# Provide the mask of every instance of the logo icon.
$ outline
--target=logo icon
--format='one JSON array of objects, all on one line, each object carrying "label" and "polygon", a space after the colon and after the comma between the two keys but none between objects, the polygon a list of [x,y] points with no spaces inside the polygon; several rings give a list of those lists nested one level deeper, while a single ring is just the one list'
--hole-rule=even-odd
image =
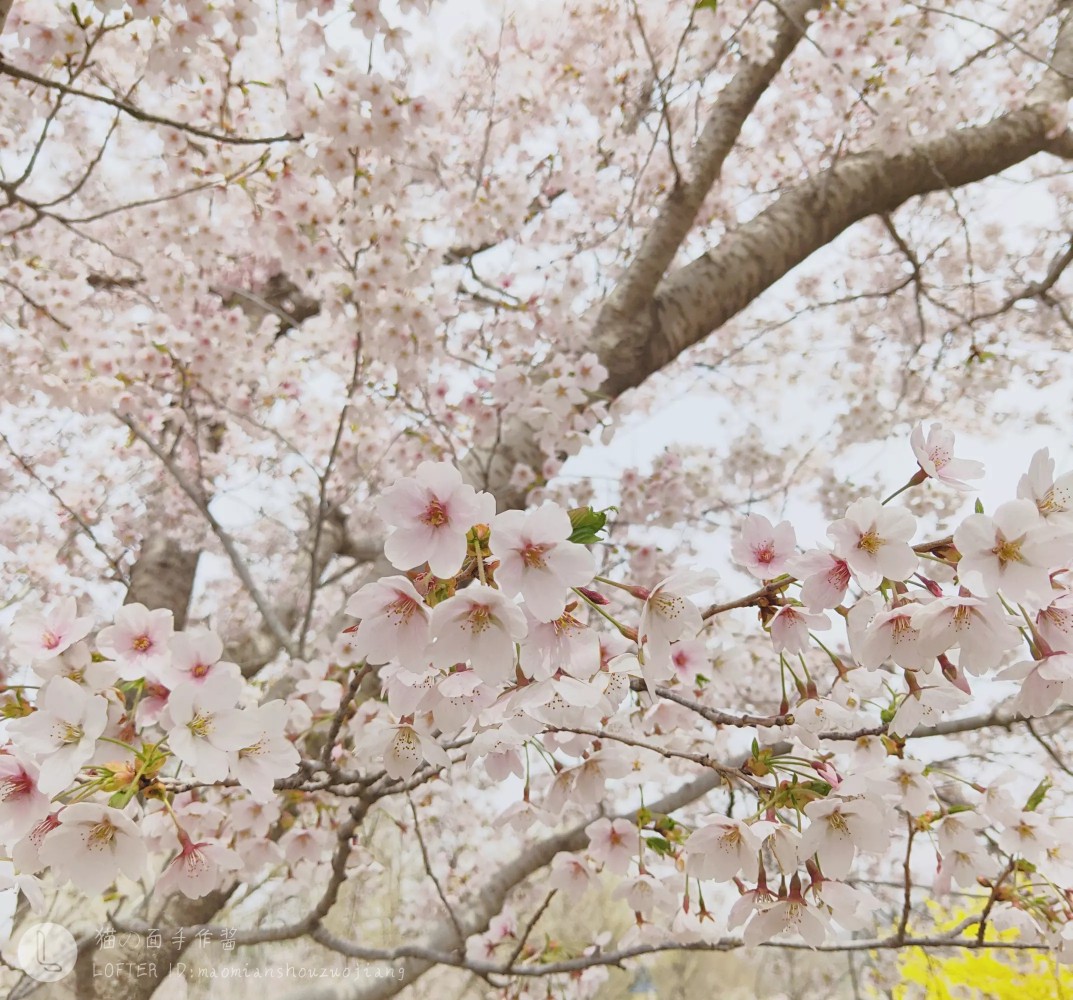
[{"label": "logo icon", "polygon": [[77,958],[77,944],[75,938],[65,927],[50,921],[29,926],[21,936],[17,951],[18,959],[23,971],[34,980],[41,982],[56,982],[67,976],[73,969]]}]

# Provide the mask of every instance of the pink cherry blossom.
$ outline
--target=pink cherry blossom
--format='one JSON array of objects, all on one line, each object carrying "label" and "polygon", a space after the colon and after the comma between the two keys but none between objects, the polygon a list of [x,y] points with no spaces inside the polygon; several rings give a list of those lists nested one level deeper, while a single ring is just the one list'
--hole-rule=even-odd
[{"label": "pink cherry blossom", "polygon": [[846,560],[825,549],[810,550],[788,561],[788,571],[803,581],[800,598],[803,603],[812,613],[837,607],[843,601],[851,579],[851,572]]},{"label": "pink cherry blossom", "polygon": [[72,645],[85,637],[91,629],[93,621],[90,617],[78,617],[75,598],[67,598],[60,602],[48,612],[35,612],[17,617],[9,630],[13,654],[35,662],[46,661],[60,655]]},{"label": "pink cherry blossom", "polygon": [[150,610],[141,604],[130,604],[119,609],[114,617],[115,624],[102,629],[97,636],[97,647],[105,655],[115,660],[120,679],[127,680],[149,677],[159,680],[158,672],[167,665],[170,655],[169,642],[173,633],[173,616],[171,611],[164,609]]},{"label": "pink cherry blossom", "polygon": [[50,811],[50,799],[38,788],[38,770],[35,765],[9,753],[0,754],[0,842],[10,846],[27,834]]},{"label": "pink cherry blossom", "polygon": [[492,524],[489,545],[491,552],[500,561],[496,571],[496,583],[510,596],[520,595],[535,619],[552,622],[564,613],[568,589],[589,584],[595,572],[595,558],[586,547],[568,541],[572,531],[571,519],[562,508],[552,502],[546,502],[532,511],[506,511],[496,516]]},{"label": "pink cherry blossom", "polygon": [[421,462],[414,477],[401,479],[383,491],[376,507],[380,516],[392,530],[385,543],[384,552],[392,565],[405,570],[427,562],[432,573],[441,578],[448,578],[459,572],[466,555],[466,535],[474,525],[490,523],[495,514],[495,499],[488,494],[477,492],[463,481],[457,469],[448,463]]},{"label": "pink cherry blossom", "polygon": [[776,651],[797,654],[806,652],[811,642],[810,630],[828,630],[831,626],[830,619],[824,614],[812,614],[792,605],[782,606],[772,620],[770,626],[772,643]]},{"label": "pink cherry blossom", "polygon": [[767,518],[760,515],[749,515],[744,521],[740,533],[730,547],[733,560],[758,579],[769,580],[779,576],[787,571],[788,565],[795,552],[796,535],[790,521],[783,521],[774,527]]},{"label": "pink cherry blossom", "polygon": [[976,461],[954,457],[954,434],[943,429],[939,423],[933,423],[925,438],[922,424],[917,424],[912,431],[910,440],[913,451],[921,468],[925,474],[959,490],[970,490],[974,488],[962,480],[982,478],[985,472],[984,466]]},{"label": "pink cherry blossom", "polygon": [[160,680],[170,688],[174,689],[185,683],[201,684],[216,673],[228,673],[238,678],[240,674],[238,665],[221,660],[223,653],[223,643],[216,634],[206,629],[200,629],[174,634],[170,641],[170,657],[167,665],[157,671]]},{"label": "pink cherry blossom", "polygon": [[235,851],[218,842],[204,841],[193,843],[187,835],[181,834],[181,849],[156,882],[155,891],[163,896],[173,892],[178,892],[190,899],[198,899],[217,889],[227,878],[229,873],[242,867],[242,860]]},{"label": "pink cherry blossom", "polygon": [[602,863],[608,870],[623,876],[628,872],[631,862],[637,853],[639,844],[637,827],[627,820],[602,818],[590,824],[585,831],[589,839],[588,853],[598,863]]}]

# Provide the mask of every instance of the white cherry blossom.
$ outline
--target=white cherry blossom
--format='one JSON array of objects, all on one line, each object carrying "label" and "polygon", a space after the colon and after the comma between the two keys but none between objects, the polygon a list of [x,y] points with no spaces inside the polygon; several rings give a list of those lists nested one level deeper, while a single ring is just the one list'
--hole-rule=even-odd
[{"label": "white cherry blossom", "polygon": [[487,586],[474,584],[437,605],[433,610],[431,618],[431,631],[435,641],[431,649],[432,662],[439,667],[448,667],[467,660],[483,680],[491,684],[503,683],[513,676],[516,658],[514,643],[527,635],[527,624],[522,610],[499,591]]},{"label": "white cherry blossom", "polygon": [[1045,523],[1030,500],[1019,499],[1000,505],[991,516],[980,514],[969,515],[954,532],[953,541],[961,556],[958,566],[959,580],[977,596],[987,597],[1001,590],[1010,600],[1048,603],[1051,593],[1050,570],[1073,555],[1073,540]]},{"label": "white cherry blossom", "polygon": [[916,569],[919,560],[909,544],[915,532],[915,519],[908,511],[898,508],[886,507],[873,498],[863,498],[852,503],[847,509],[845,517],[832,523],[828,529],[828,534],[834,544],[836,554],[845,560],[853,575],[865,590],[875,590],[884,578],[894,581],[906,580]]},{"label": "white cherry blossom", "polygon": [[242,713],[242,726],[247,734],[244,738],[249,741],[243,746],[228,753],[228,772],[259,802],[270,802],[274,794],[273,781],[292,775],[299,767],[300,757],[297,747],[285,736],[288,713],[286,703],[281,700],[274,700]]},{"label": "white cherry blossom", "polygon": [[17,738],[20,747],[37,758],[40,770],[38,786],[45,795],[54,795],[66,789],[95,752],[97,739],[104,733],[108,720],[108,706],[104,698],[91,694],[66,677],[55,677],[46,685],[37,711],[27,717],[10,721],[8,728]]},{"label": "white cherry blossom", "polygon": [[1049,450],[1044,448],[1034,454],[1027,472],[1020,479],[1017,490],[1017,497],[1034,503],[1040,515],[1051,525],[1068,529],[1073,527],[1073,472],[1067,472],[1055,478],[1055,462],[1050,456]]},{"label": "white cherry blossom", "polygon": [[166,725],[170,746],[176,756],[187,765],[196,780],[207,782],[223,781],[228,775],[229,754],[256,743],[259,735],[254,729],[252,715],[234,707],[241,692],[241,682],[227,674],[215,674],[201,685],[186,684],[171,693],[166,706]]},{"label": "white cherry blossom", "polygon": [[663,580],[647,595],[642,610],[638,627],[638,640],[646,660],[651,659],[656,665],[669,667],[671,658],[671,643],[677,639],[693,639],[704,625],[700,610],[687,595],[692,595],[710,588],[716,581],[716,575],[685,570],[677,572]]},{"label": "white cherry blossom", "polygon": [[46,835],[40,848],[40,860],[84,892],[95,895],[102,893],[121,873],[134,881],[146,874],[147,848],[137,826],[128,816],[116,809],[93,803],[86,802],[68,805],[60,811],[58,827]]},{"label": "white cherry blossom", "polygon": [[748,824],[725,816],[713,815],[706,818],[686,840],[684,847],[687,857],[687,872],[695,878],[728,881],[740,874],[751,881],[756,878],[761,840]]},{"label": "white cherry blossom", "polygon": [[391,576],[367,583],[348,599],[346,613],[361,620],[351,640],[354,657],[376,665],[396,660],[409,669],[417,669],[428,662],[431,611],[411,581],[405,576]]}]

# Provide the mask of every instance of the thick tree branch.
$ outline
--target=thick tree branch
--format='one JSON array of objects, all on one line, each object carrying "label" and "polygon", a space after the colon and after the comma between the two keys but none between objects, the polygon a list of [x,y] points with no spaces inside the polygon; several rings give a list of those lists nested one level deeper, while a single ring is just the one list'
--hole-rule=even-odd
[{"label": "thick tree branch", "polygon": [[671,190],[625,274],[613,291],[602,311],[607,317],[628,317],[646,306],[682,243],[692,228],[700,208],[719,175],[725,160],[734,147],[743,125],[807,30],[806,14],[822,6],[822,0],[795,0],[781,8],[782,25],[773,44],[771,56],[762,64],[745,62],[720,94],[693,149],[689,165],[689,179]]},{"label": "thick tree branch", "polygon": [[789,190],[758,216],[725,237],[717,247],[667,276],[651,299],[630,312],[604,309],[595,336],[598,352],[610,375],[603,391],[614,397],[636,386],[728,321],[781,278],[856,222],[870,216],[888,214],[912,198],[973,183],[1006,170],[1053,145],[1052,104],[1073,98],[1073,28],[1065,15],[1047,75],[1033,93],[1029,105],[984,125],[956,129],[893,155],[880,150],[850,156]]}]

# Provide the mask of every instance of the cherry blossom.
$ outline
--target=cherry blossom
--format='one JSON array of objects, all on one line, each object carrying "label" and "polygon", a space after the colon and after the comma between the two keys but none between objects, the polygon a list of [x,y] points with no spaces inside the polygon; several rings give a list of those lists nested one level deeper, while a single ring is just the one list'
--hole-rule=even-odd
[{"label": "cherry blossom", "polygon": [[754,576],[762,580],[772,579],[785,573],[795,552],[796,535],[790,522],[784,520],[774,527],[767,518],[760,515],[749,515],[744,521],[740,533],[731,546],[731,554],[736,562]]},{"label": "cherry blossom", "polygon": [[222,781],[228,774],[228,754],[256,744],[258,738],[251,715],[235,708],[242,684],[228,674],[215,674],[201,685],[187,684],[171,693],[166,706],[168,739],[173,751],[190,769],[196,780],[209,782]]},{"label": "cherry blossom", "polygon": [[200,898],[217,889],[230,873],[242,867],[242,860],[235,851],[219,843],[204,841],[193,843],[185,833],[180,833],[181,849],[156,882],[155,889],[162,896],[174,891],[193,899]]},{"label": "cherry blossom", "polygon": [[809,633],[811,629],[822,630],[829,629],[831,625],[830,619],[824,614],[812,614],[792,605],[784,605],[772,619],[770,627],[772,643],[777,652],[804,653],[808,648],[811,640]]},{"label": "cherry blossom", "polygon": [[700,610],[687,596],[710,588],[716,581],[715,575],[688,571],[679,571],[661,581],[646,597],[638,625],[639,641],[644,657],[660,667],[668,666],[671,658],[671,643],[677,639],[693,639],[704,625]]},{"label": "cherry blossom", "polygon": [[506,511],[496,516],[491,526],[490,549],[499,562],[496,572],[497,581],[507,594],[522,596],[528,609],[539,621],[553,621],[563,614],[566,603],[566,590],[590,584],[595,571],[595,558],[587,548],[568,541],[573,529],[568,514],[555,503],[547,502],[532,511]]},{"label": "cherry blossom", "polygon": [[466,535],[475,524],[490,523],[495,514],[495,500],[489,494],[479,493],[463,482],[459,471],[447,463],[422,462],[413,477],[400,479],[381,494],[376,506],[380,516],[392,530],[384,545],[385,556],[399,569],[408,569],[427,562],[432,573],[441,578],[453,576],[461,567],[466,554]]},{"label": "cherry blossom", "polygon": [[433,738],[409,725],[402,724],[391,730],[390,737],[383,753],[384,767],[388,777],[395,779],[409,778],[424,761],[433,765],[447,767],[451,762],[448,755]]},{"label": "cherry blossom", "polygon": [[38,771],[35,765],[11,754],[0,754],[0,843],[11,845],[20,839],[50,812],[49,798],[38,788]]},{"label": "cherry blossom", "polygon": [[911,434],[911,445],[921,469],[925,474],[959,490],[970,490],[974,488],[963,480],[982,478],[985,472],[983,464],[976,461],[954,457],[954,434],[943,429],[939,423],[933,423],[925,439],[923,424],[917,424]]},{"label": "cherry blossom", "polygon": [[1039,513],[1049,524],[1065,528],[1073,527],[1073,472],[1067,472],[1056,478],[1055,473],[1056,462],[1050,456],[1049,450],[1045,448],[1036,452],[1031,459],[1028,471],[1020,479],[1017,489],[1018,498],[1030,500],[1035,504]]},{"label": "cherry blossom", "polygon": [[811,821],[802,838],[801,851],[803,857],[815,853],[826,877],[842,880],[849,872],[857,849],[878,853],[885,851],[889,842],[889,824],[881,803],[874,799],[830,797],[808,803],[803,810]]},{"label": "cherry blossom", "polygon": [[11,627],[10,638],[13,654],[35,661],[46,661],[58,656],[89,633],[93,623],[91,617],[78,617],[75,598],[66,598],[48,612],[37,612],[18,616]]},{"label": "cherry blossom", "polygon": [[368,583],[351,596],[346,606],[346,614],[362,619],[351,641],[355,657],[376,664],[395,660],[414,670],[428,660],[430,610],[410,580],[402,576],[392,576]]},{"label": "cherry blossom", "polygon": [[274,700],[242,713],[241,726],[248,734],[243,738],[249,741],[239,748],[228,753],[228,771],[258,802],[270,802],[273,795],[273,783],[276,779],[288,777],[298,769],[301,756],[294,744],[284,736],[288,714],[286,703],[281,700]]},{"label": "cherry blossom", "polygon": [[845,517],[832,523],[828,529],[828,534],[835,546],[835,553],[846,561],[849,568],[862,587],[869,591],[878,587],[884,578],[896,581],[904,580],[914,572],[918,562],[917,557],[908,543],[915,533],[915,520],[909,512],[901,509],[885,507],[872,498],[864,498],[854,502],[847,508]]},{"label": "cherry blossom", "polygon": [[1001,589],[1011,600],[1046,601],[1051,590],[1049,569],[1073,555],[1073,541],[1062,537],[1042,520],[1034,504],[1022,499],[1001,504],[992,515],[972,514],[964,520],[954,533],[954,543],[961,555],[958,570],[961,581],[977,595],[986,597]]},{"label": "cherry blossom", "polygon": [[836,607],[843,601],[851,579],[851,571],[846,560],[824,549],[814,549],[788,560],[788,569],[794,575],[802,579],[801,601],[810,611],[815,612]]},{"label": "cherry blossom", "polygon": [[220,661],[223,654],[223,643],[215,633],[207,630],[177,633],[170,639],[170,656],[167,665],[157,671],[160,680],[170,688],[175,688],[187,682],[201,684],[216,673],[227,673],[237,678],[240,672],[236,664]]},{"label": "cherry blossom", "polygon": [[719,881],[727,881],[741,874],[748,879],[755,879],[761,840],[748,825],[738,820],[720,816],[711,816],[689,836],[684,846],[688,857],[688,873],[698,878]]},{"label": "cherry blossom", "polygon": [[84,892],[99,894],[121,873],[132,879],[139,879],[146,873],[147,849],[136,823],[120,810],[84,801],[64,807],[59,814],[59,826],[45,836],[40,849],[40,860]]},{"label": "cherry blossom", "polygon": [[635,825],[624,819],[611,820],[604,817],[589,825],[585,831],[589,839],[588,853],[597,863],[601,863],[609,870],[620,875],[626,874],[638,849],[638,831]]},{"label": "cherry blossom", "polygon": [[95,752],[97,739],[104,733],[108,720],[107,702],[102,698],[91,694],[66,677],[56,677],[48,683],[43,694],[40,708],[30,716],[9,722],[9,730],[18,738],[19,746],[37,758],[40,770],[38,786],[45,795],[53,795],[65,789]]},{"label": "cherry blossom", "polygon": [[169,643],[173,633],[173,614],[165,609],[150,610],[141,604],[130,604],[119,609],[115,616],[115,624],[103,628],[97,635],[96,644],[101,652],[115,661],[119,675],[124,681],[145,677],[160,679],[158,672],[167,665],[170,655]]},{"label": "cherry blossom", "polygon": [[483,585],[475,585],[437,605],[432,611],[431,630],[435,640],[431,650],[432,663],[441,667],[448,667],[456,663],[469,661],[477,673],[485,682],[493,684],[507,680],[513,672],[516,658],[514,642],[527,636],[527,626],[522,610],[499,591]]}]

